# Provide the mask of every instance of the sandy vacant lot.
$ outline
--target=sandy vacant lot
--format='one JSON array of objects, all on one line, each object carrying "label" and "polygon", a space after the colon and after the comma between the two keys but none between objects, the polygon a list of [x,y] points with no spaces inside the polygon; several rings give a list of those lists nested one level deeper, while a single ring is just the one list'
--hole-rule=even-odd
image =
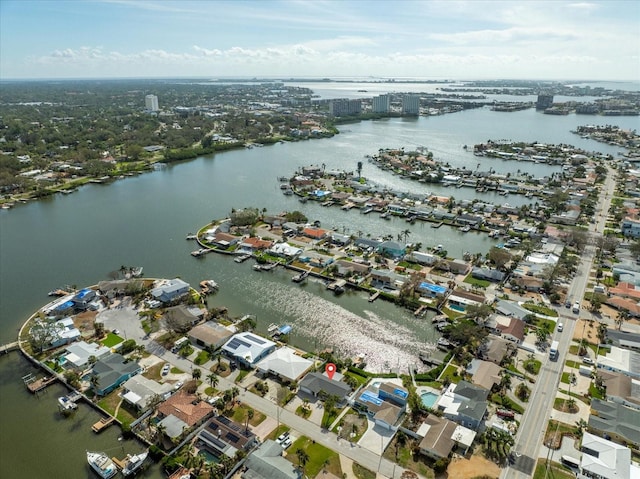
[{"label": "sandy vacant lot", "polygon": [[455,458],[450,464],[445,475],[439,477],[450,479],[469,479],[484,475],[497,478],[500,476],[500,468],[494,463],[478,455],[474,455],[470,459],[460,458]]}]

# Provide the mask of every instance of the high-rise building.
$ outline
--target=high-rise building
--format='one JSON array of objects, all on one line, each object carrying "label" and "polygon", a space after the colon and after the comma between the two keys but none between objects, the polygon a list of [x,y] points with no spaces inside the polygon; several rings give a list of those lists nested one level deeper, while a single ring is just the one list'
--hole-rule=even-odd
[{"label": "high-rise building", "polygon": [[372,113],[388,113],[390,109],[390,98],[388,94],[384,94],[373,98],[372,105]]},{"label": "high-rise building", "polygon": [[537,98],[536,109],[539,110],[545,110],[552,107],[553,105],[553,95],[547,94],[539,94]]},{"label": "high-rise building", "polygon": [[157,111],[159,110],[158,97],[155,95],[150,94],[145,96],[145,108],[150,111]]},{"label": "high-rise building", "polygon": [[419,115],[420,109],[420,97],[417,95],[404,95],[402,99],[402,115],[410,115],[415,116]]},{"label": "high-rise building", "polygon": [[359,115],[362,110],[361,104],[361,100],[336,99],[331,101],[329,105],[329,110],[330,114],[337,117],[342,116],[348,116]]}]

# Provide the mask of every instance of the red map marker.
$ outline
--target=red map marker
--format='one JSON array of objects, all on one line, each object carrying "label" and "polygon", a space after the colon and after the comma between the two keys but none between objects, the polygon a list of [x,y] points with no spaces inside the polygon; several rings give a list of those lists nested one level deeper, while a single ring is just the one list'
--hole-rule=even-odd
[{"label": "red map marker", "polygon": [[336,371],[336,365],[332,363],[327,363],[325,369],[326,373],[330,380],[332,380],[334,375]]}]

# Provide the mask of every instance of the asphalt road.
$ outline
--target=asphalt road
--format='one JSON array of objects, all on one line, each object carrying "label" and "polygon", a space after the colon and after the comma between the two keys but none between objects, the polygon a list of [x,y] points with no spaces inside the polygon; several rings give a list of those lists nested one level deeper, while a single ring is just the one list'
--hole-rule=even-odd
[{"label": "asphalt road", "polygon": [[[559,353],[556,361],[552,361],[548,357],[544,360],[533,391],[524,414],[512,449],[516,454],[515,462],[502,470],[501,479],[516,479],[532,477],[540,449],[560,380],[564,362],[573,336],[577,317],[589,314],[581,310],[579,314],[572,313],[570,309],[559,312],[564,324],[563,332],[554,332],[552,339],[559,342]],[[615,171],[610,169],[601,191],[600,198],[595,213],[595,222],[589,225],[590,239],[581,257],[577,272],[569,288],[569,297],[576,299],[584,297],[591,269],[597,252],[596,241],[604,230],[607,216],[615,186]]]}]

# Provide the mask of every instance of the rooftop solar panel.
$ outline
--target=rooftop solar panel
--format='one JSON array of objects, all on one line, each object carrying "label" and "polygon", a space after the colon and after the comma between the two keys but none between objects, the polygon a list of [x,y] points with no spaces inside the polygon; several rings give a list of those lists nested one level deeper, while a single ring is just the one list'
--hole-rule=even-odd
[{"label": "rooftop solar panel", "polygon": [[245,338],[246,339],[251,341],[257,344],[259,344],[261,345],[265,343],[265,339],[264,341],[263,339],[253,335],[246,335]]}]

